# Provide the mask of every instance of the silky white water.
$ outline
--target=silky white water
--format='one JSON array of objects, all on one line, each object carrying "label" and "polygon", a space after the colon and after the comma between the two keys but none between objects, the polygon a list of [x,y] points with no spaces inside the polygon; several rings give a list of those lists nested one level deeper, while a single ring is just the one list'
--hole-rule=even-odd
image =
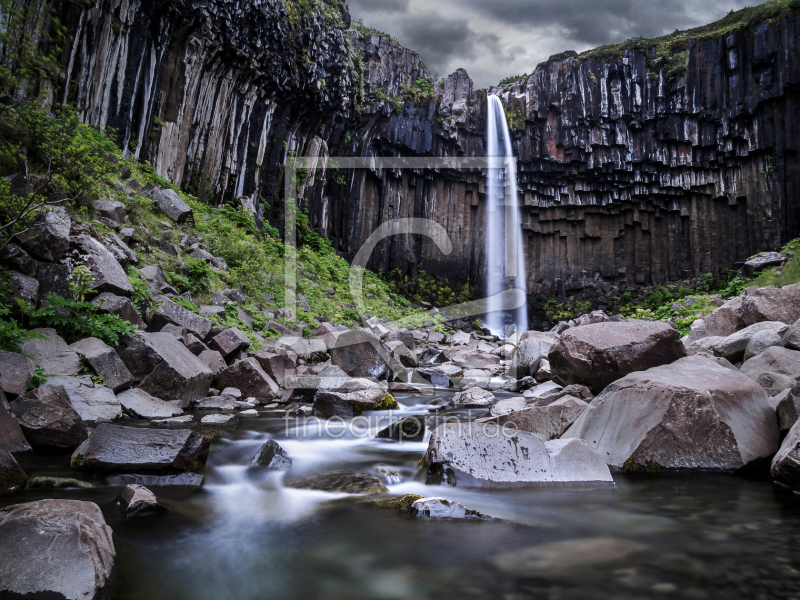
[{"label": "silky white water", "polygon": [[507,289],[517,288],[527,295],[524,258],[516,176],[516,163],[513,155],[511,139],[502,102],[497,96],[489,95],[488,100],[486,140],[487,144],[487,157],[499,159],[497,164],[488,169],[487,186],[488,213],[486,239],[487,251],[487,284],[488,312],[484,323],[494,334],[504,336],[508,325],[514,325],[517,331],[528,330],[527,305],[514,310],[505,310],[494,296]]}]

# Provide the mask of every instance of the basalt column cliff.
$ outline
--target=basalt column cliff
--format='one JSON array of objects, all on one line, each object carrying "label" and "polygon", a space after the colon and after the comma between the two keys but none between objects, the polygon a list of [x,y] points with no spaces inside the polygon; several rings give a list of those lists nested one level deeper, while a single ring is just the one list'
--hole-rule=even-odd
[{"label": "basalt column cliff", "polygon": [[[179,186],[213,185],[213,202],[232,201],[248,206],[275,225],[281,222],[283,167],[292,156],[316,157],[321,168],[302,173],[300,205],[309,213],[311,226],[332,239],[338,250],[351,257],[380,222],[399,217],[428,217],[443,225],[451,235],[455,252],[445,258],[427,239],[388,239],[373,256],[373,268],[425,272],[480,283],[484,280],[485,179],[481,172],[421,170],[346,172],[327,159],[333,156],[483,156],[487,90],[476,90],[463,69],[438,81],[413,52],[384,37],[351,29],[346,7],[331,1],[315,11],[303,11],[293,2],[238,2],[177,0],[167,3],[99,0],[55,5],[74,39],[63,48],[68,82],[53,96],[80,104],[86,122],[116,128],[119,141]],[[531,77],[490,91],[504,100],[516,145],[529,288],[535,301],[553,295],[584,295],[602,307],[610,287],[646,285],[728,270],[757,252],[777,248],[798,234],[800,113],[800,15],[789,8],[771,19],[712,34],[681,34],[668,49],[640,41],[578,55],[567,52],[539,66]],[[418,80],[430,80],[432,91],[419,87]]]}]

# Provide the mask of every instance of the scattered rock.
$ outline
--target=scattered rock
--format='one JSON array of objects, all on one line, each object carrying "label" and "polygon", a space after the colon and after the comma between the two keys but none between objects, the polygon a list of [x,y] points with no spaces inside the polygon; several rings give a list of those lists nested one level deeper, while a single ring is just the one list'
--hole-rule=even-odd
[{"label": "scattered rock", "polygon": [[355,471],[338,471],[327,473],[319,474],[304,478],[295,478],[284,480],[284,486],[301,489],[312,489],[336,493],[361,494],[378,494],[387,493],[388,489],[381,482],[378,478],[368,474]]},{"label": "scattered rock", "polygon": [[242,350],[246,350],[250,347],[251,343],[250,339],[236,327],[226,329],[210,340],[209,345],[210,349],[218,351],[223,357],[227,357],[235,352]]},{"label": "scattered rock", "polygon": [[14,458],[6,449],[0,448],[0,495],[9,494],[24,488],[27,480],[27,475]]},{"label": "scattered rock", "polygon": [[215,414],[204,416],[201,420],[201,425],[207,427],[235,427],[238,423],[238,417],[233,414]]},{"label": "scattered rock", "polygon": [[172,221],[179,224],[186,222],[192,213],[191,209],[180,197],[173,189],[160,189],[156,188],[150,192],[150,196],[156,202],[159,209]]},{"label": "scattered rock", "polygon": [[81,371],[82,367],[78,354],[58,335],[55,329],[46,328],[31,330],[42,335],[47,339],[33,339],[25,341],[20,345],[22,353],[32,358],[35,364],[39,366],[49,375],[74,375]]},{"label": "scattered rock", "polygon": [[393,397],[380,388],[375,388],[348,393],[318,391],[315,395],[312,415],[322,418],[331,418],[335,417],[350,418],[360,415],[368,411],[398,410],[399,406]]},{"label": "scattered rock", "polygon": [[331,361],[352,377],[362,378],[385,379],[388,374],[388,364],[382,355],[382,347],[377,337],[362,330],[351,330],[340,334],[336,340],[335,347],[330,350]]},{"label": "scattered rock", "polygon": [[169,509],[159,501],[153,492],[144,486],[134,484],[130,484],[125,487],[120,497],[121,501],[125,508],[126,518],[136,517],[135,516],[169,511]]},{"label": "scattered rock", "polygon": [[292,466],[292,462],[285,450],[274,440],[268,440],[260,449],[252,460],[250,464],[252,466],[264,467],[271,470],[286,471],[290,470]]},{"label": "scattered rock", "polygon": [[800,378],[800,351],[791,350],[780,347],[770,347],[762,353],[744,363],[740,368],[741,373],[757,381],[759,376],[763,373],[775,373],[787,375],[795,379]]},{"label": "scattered rock", "polygon": [[166,299],[155,312],[152,317],[148,327],[148,331],[153,332],[158,332],[162,330],[164,326],[170,324],[184,327],[190,332],[194,334],[201,340],[205,340],[214,325],[212,321],[192,312],[189,310],[170,300]]},{"label": "scattered rock", "polygon": [[81,376],[79,377],[50,377],[47,382],[42,388],[54,386],[64,388],[73,407],[83,421],[90,424],[103,421],[115,421],[123,416],[122,408],[113,391],[106,387],[93,382],[90,376]]},{"label": "scattered rock", "polygon": [[3,393],[15,396],[25,394],[35,374],[35,366],[33,361],[26,356],[10,352],[0,351],[0,389]]},{"label": "scattered rock", "polygon": [[205,479],[202,475],[195,473],[180,473],[182,474],[164,475],[159,476],[153,475],[147,475],[125,474],[108,476],[100,484],[107,486],[125,486],[131,484],[141,485],[149,487],[181,486],[194,487],[201,487]]},{"label": "scattered rock", "polygon": [[258,410],[254,409],[249,409],[241,412],[236,415],[240,418],[259,418],[260,414]]},{"label": "scattered rock", "polygon": [[133,377],[118,355],[115,350],[97,338],[87,338],[70,345],[71,349],[84,358],[97,375],[101,376],[106,386],[115,392],[118,392],[129,387],[133,381]]},{"label": "scattered rock", "polygon": [[3,559],[0,563],[0,596],[21,598],[58,598],[74,600],[97,600],[111,597],[115,586],[116,558],[111,529],[107,525],[98,506],[94,503],[71,500],[50,499],[9,506],[0,510],[0,547],[14,551],[3,553]]},{"label": "scattered rock", "polygon": [[9,295],[4,299],[6,304],[10,310],[10,315],[18,320],[21,316],[17,301],[20,300],[32,307],[37,306],[39,295],[39,282],[34,278],[15,271],[11,271],[8,280]]},{"label": "scattered rock", "polygon": [[390,350],[392,357],[405,367],[410,368],[415,368],[419,366],[419,361],[417,357],[406,345],[403,341],[398,340],[386,342],[386,346]]},{"label": "scattered rock", "polygon": [[426,424],[424,418],[417,416],[408,416],[400,419],[391,425],[380,431],[377,435],[378,438],[387,438],[399,441],[423,441],[426,431]]},{"label": "scattered rock", "polygon": [[495,403],[496,399],[494,395],[490,392],[477,387],[475,387],[455,394],[450,401],[450,406],[461,408],[486,408]]},{"label": "scattered rock", "polygon": [[770,399],[770,404],[775,408],[779,423],[779,429],[782,435],[786,435],[798,420],[800,416],[800,387],[795,387],[791,389],[787,389]]},{"label": "scattered rock", "polygon": [[58,448],[73,449],[88,437],[87,427],[73,406],[63,386],[50,385],[35,389],[13,401],[10,406],[28,442],[35,448]]},{"label": "scattered rock", "polygon": [[252,397],[263,403],[279,397],[280,391],[276,383],[261,367],[258,361],[254,358],[237,361],[234,365],[226,368],[217,375],[217,381],[221,387],[237,387],[247,397]]},{"label": "scattered rock", "polygon": [[98,216],[111,220],[118,224],[124,224],[126,217],[126,206],[122,202],[114,201],[104,201],[100,200],[95,202],[95,211]]},{"label": "scattered rock", "polygon": [[794,284],[779,288],[756,288],[748,290],[742,301],[742,318],[746,326],[767,321],[784,323],[790,325],[800,320],[800,284]]},{"label": "scattered rock", "polygon": [[157,430],[137,428],[102,423],[86,441],[81,444],[71,457],[71,468],[103,471],[145,473],[172,473],[198,470],[204,468],[208,456],[209,442],[204,436],[189,430]]},{"label": "scattered rock", "polygon": [[63,207],[55,207],[42,212],[33,226],[24,233],[15,236],[25,250],[37,258],[47,262],[57,262],[62,259],[69,247],[70,239],[71,220],[66,211]]},{"label": "scattered rock", "polygon": [[154,397],[139,387],[117,394],[117,398],[127,413],[137,418],[148,419],[167,419],[182,415],[183,411],[169,403]]},{"label": "scattered rock", "polygon": [[85,265],[91,271],[94,281],[89,288],[99,293],[107,292],[122,296],[131,296],[135,292],[123,268],[110,251],[102,244],[87,234],[81,234],[71,239],[71,244],[77,252],[77,260]]},{"label": "scattered rock", "polygon": [[784,347],[794,350],[800,350],[800,321],[794,323],[784,335],[782,341]]}]

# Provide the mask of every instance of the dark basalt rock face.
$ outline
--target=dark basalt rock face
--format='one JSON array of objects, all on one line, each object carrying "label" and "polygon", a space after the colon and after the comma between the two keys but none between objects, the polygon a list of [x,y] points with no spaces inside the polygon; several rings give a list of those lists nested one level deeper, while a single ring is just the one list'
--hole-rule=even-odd
[{"label": "dark basalt rock face", "polygon": [[[400,235],[380,243],[369,266],[413,273],[423,261],[426,273],[484,282],[485,178],[481,172],[423,169],[344,171],[325,161],[329,156],[483,156],[487,90],[476,90],[464,69],[438,82],[414,53],[379,35],[347,30],[323,14],[300,14],[292,4],[262,0],[245,3],[137,0],[119,5],[103,0],[91,8],[75,2],[58,5],[74,40],[63,49],[68,85],[53,93],[56,100],[68,97],[84,107],[85,121],[118,129],[121,141],[175,184],[192,187],[200,172],[217,187],[217,200],[236,200],[275,224],[282,224],[283,161],[291,151],[324,168],[308,170],[297,196],[316,230],[331,238],[336,248],[351,258],[380,223],[400,217],[429,217],[447,229],[455,250],[446,258],[428,238]],[[759,251],[777,249],[798,231],[798,168],[800,56],[800,14],[787,11],[772,20],[713,37],[685,36],[685,68],[672,75],[655,48],[577,55],[567,52],[538,67],[529,79],[489,90],[505,101],[515,139],[531,309],[536,312],[547,297],[576,295],[591,300],[594,308],[608,306],[604,293],[728,270]],[[436,101],[413,89],[417,78],[431,78]],[[267,213],[257,203],[261,196],[273,207]]]}]

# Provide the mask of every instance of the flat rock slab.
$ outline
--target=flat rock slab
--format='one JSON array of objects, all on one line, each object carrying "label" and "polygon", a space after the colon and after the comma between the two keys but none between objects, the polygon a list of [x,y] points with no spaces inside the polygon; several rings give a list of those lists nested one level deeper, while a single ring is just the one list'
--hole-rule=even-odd
[{"label": "flat rock slab", "polygon": [[613,467],[634,471],[667,469],[700,470],[733,472],[757,460],[772,456],[778,448],[778,430],[777,419],[764,391],[756,382],[744,375],[733,371],[704,356],[697,355],[681,359],[675,363],[631,374],[612,385],[596,398],[564,436],[585,438]]},{"label": "flat rock slab", "polygon": [[72,600],[91,600],[109,597],[113,589],[116,566],[116,554],[112,539],[112,531],[107,525],[98,506],[94,503],[71,500],[40,500],[35,502],[15,505],[0,509],[0,545],[4,550],[0,566],[0,595],[9,597],[62,598]]},{"label": "flat rock slab", "polygon": [[582,383],[591,389],[593,393],[598,393],[611,383],[633,372],[671,363],[687,355],[678,331],[665,323],[630,320],[623,322],[607,322],[569,329],[563,333],[560,340],[550,351],[548,360],[552,369],[567,385]]},{"label": "flat rock slab", "polygon": [[15,395],[20,395],[25,394],[35,374],[35,364],[29,357],[15,353],[0,351],[0,391],[6,394]]},{"label": "flat rock slab", "polygon": [[238,423],[238,417],[233,414],[222,415],[224,414],[206,415],[201,420],[201,425],[207,427],[235,427]]},{"label": "flat rock slab", "polygon": [[182,486],[193,487],[199,487],[203,485],[205,477],[197,473],[180,473],[182,474],[164,475],[122,474],[108,476],[100,484],[107,486],[126,486],[130,484],[136,484],[151,487]]},{"label": "flat rock slab", "polygon": [[168,419],[174,417],[178,417],[183,414],[183,410],[174,406],[173,405],[158,398],[152,396],[142,389],[135,388],[117,394],[117,398],[126,412],[138,418],[147,419]]},{"label": "flat rock slab", "polygon": [[31,391],[13,401],[10,406],[28,442],[36,448],[58,448],[73,449],[88,437],[88,429],[71,402],[64,386],[48,385]]},{"label": "flat rock slab", "polygon": [[426,471],[426,483],[438,485],[443,484],[465,487],[521,487],[535,485],[598,482],[614,482],[602,457],[584,440],[564,439],[545,442],[534,434],[517,431],[488,422],[484,423],[444,423],[433,431],[424,460]]},{"label": "flat rock slab", "polygon": [[63,386],[74,408],[84,422],[91,423],[102,421],[114,421],[120,419],[123,415],[122,407],[112,390],[104,386],[94,383],[89,375],[78,377],[50,377],[44,387],[53,386]]},{"label": "flat rock slab", "polygon": [[209,450],[209,443],[206,437],[189,430],[156,430],[128,427],[104,423],[99,425],[93,434],[76,450],[71,459],[71,468],[102,471],[144,473],[175,473],[200,470],[205,466]]},{"label": "flat rock slab", "polygon": [[71,349],[84,358],[95,373],[102,377],[106,386],[115,392],[125,389],[131,385],[133,377],[114,349],[97,338],[86,338],[70,345]]},{"label": "flat rock slab", "polygon": [[293,488],[318,490],[336,493],[361,494],[381,494],[389,491],[377,477],[368,474],[355,471],[336,471],[332,472],[314,475],[304,478],[293,478],[284,480],[284,486]]},{"label": "flat rock slab", "polygon": [[48,375],[74,375],[81,371],[83,367],[80,362],[79,356],[57,333],[54,329],[46,328],[32,330],[48,339],[34,339],[25,341],[20,345],[22,353],[31,357],[36,365],[40,366]]}]

